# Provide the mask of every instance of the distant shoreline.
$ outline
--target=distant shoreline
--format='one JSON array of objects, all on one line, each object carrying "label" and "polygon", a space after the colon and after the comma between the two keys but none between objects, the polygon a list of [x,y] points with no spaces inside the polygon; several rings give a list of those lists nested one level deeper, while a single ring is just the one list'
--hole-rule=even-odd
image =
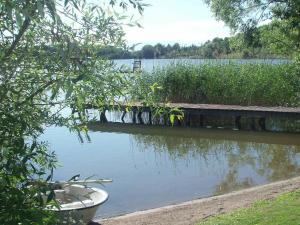
[{"label": "distant shoreline", "polygon": [[[189,57],[175,57],[173,58],[138,58],[140,60],[162,60],[160,59],[167,60],[186,60],[184,59],[191,60],[189,59],[196,60],[282,60],[293,61],[293,58],[291,57],[267,57],[247,58],[210,58]],[[135,58],[109,58],[109,60],[132,60],[137,59]]]}]

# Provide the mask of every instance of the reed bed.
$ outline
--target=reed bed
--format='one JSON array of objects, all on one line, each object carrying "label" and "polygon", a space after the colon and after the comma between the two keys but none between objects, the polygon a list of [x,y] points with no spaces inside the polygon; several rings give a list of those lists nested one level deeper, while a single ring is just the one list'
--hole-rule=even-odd
[{"label": "reed bed", "polygon": [[157,83],[161,88],[155,92],[156,98],[160,101],[180,102],[191,103],[222,104],[248,105],[269,106],[299,106],[300,100],[300,73],[299,66],[293,63],[277,65],[269,64],[240,64],[234,63],[219,65],[210,64],[194,65],[181,63],[170,65],[164,68],[157,69],[150,73],[144,72],[140,74],[134,90],[133,96],[138,99],[141,93],[145,92],[150,85]]}]

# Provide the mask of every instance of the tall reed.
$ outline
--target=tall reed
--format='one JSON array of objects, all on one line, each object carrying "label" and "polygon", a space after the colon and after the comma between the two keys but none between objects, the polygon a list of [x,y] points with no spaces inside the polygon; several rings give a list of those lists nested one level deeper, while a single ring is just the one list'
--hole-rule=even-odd
[{"label": "tall reed", "polygon": [[242,64],[230,63],[223,65],[206,64],[202,65],[176,64],[170,65],[164,68],[158,69],[150,73],[145,72],[140,75],[140,79],[136,85],[136,92],[141,92],[154,83],[156,83],[163,88],[156,93],[157,97],[160,101],[180,102],[191,103],[226,104],[247,105],[274,106],[300,106],[300,73],[299,68],[295,63],[278,65],[264,64]]}]

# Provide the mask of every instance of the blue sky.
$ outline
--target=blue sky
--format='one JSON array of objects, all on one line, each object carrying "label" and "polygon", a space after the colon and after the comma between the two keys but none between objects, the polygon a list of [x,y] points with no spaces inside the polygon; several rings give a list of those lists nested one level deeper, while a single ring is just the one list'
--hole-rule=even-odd
[{"label": "blue sky", "polygon": [[146,8],[143,16],[139,20],[143,27],[144,28],[132,27],[125,27],[126,37],[127,40],[130,45],[138,43],[147,44],[155,44],[159,42],[165,44],[169,43],[173,44],[177,42],[181,45],[200,44],[215,37],[223,37],[230,36],[230,30],[225,26],[223,22],[216,21],[208,6],[201,0],[147,0],[143,1],[152,5]]}]

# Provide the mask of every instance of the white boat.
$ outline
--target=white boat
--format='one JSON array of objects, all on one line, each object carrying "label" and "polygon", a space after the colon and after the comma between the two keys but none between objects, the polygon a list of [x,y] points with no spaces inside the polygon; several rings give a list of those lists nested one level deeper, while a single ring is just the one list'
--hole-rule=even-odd
[{"label": "white boat", "polygon": [[53,206],[48,208],[49,209],[55,211],[59,213],[59,217],[65,219],[71,217],[72,219],[81,220],[85,224],[89,223],[94,217],[96,212],[100,205],[107,201],[108,197],[108,193],[102,189],[96,188],[88,187],[78,184],[65,184],[60,187],[62,189],[54,190],[55,194],[55,198],[59,204],[59,208]]}]

